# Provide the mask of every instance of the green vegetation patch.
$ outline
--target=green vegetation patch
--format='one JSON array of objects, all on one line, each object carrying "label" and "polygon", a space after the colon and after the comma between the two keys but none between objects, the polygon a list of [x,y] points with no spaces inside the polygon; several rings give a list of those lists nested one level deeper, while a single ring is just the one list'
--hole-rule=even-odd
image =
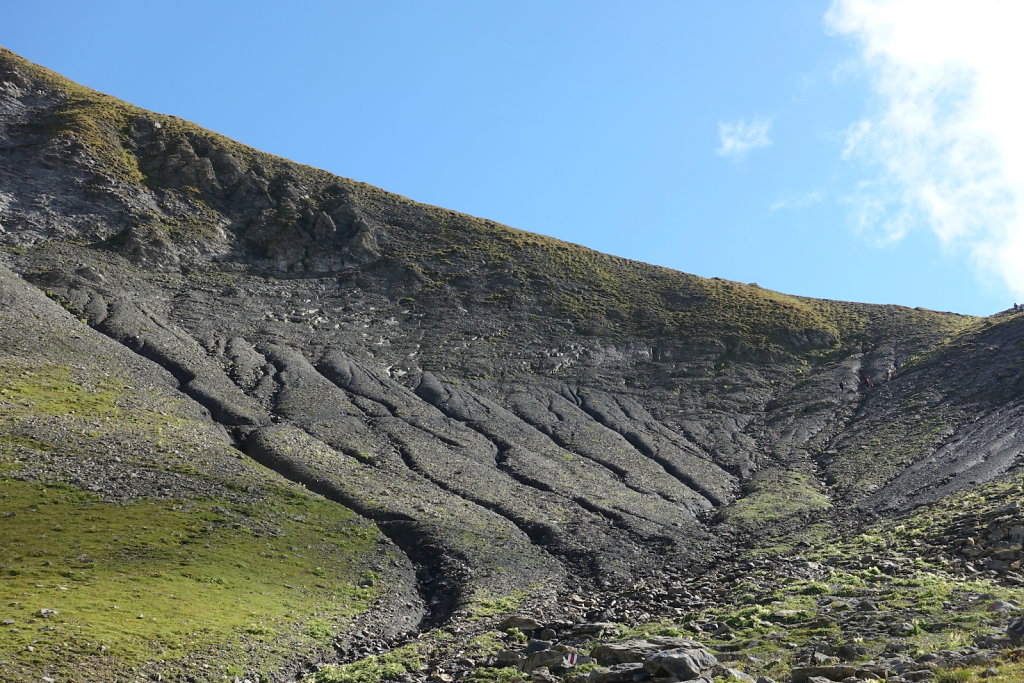
[{"label": "green vegetation patch", "polygon": [[[1006,616],[987,610],[994,600],[1022,600],[1024,590],[1005,588],[988,581],[960,581],[925,569],[894,577],[884,575],[875,568],[863,569],[834,569],[822,580],[784,579],[772,585],[748,583],[737,585],[735,600],[686,615],[683,620],[654,622],[623,631],[622,637],[676,636],[695,637],[719,655],[740,652],[757,658],[741,667],[752,675],[764,674],[782,680],[797,663],[796,657],[801,648],[853,644],[865,649],[864,660],[878,656],[895,641],[900,641],[912,656],[970,646],[976,634],[998,634],[1005,625]],[[724,636],[710,635],[695,625],[709,622],[727,625],[728,629]],[[863,611],[867,600],[877,609]]]},{"label": "green vegetation patch", "polygon": [[237,459],[238,454],[196,414],[187,412],[184,402],[161,388],[143,385],[130,388],[128,378],[88,365],[74,367],[32,358],[9,358],[0,358],[0,466],[7,470],[17,469],[16,462],[31,463],[37,455],[50,454],[62,457],[119,458],[137,465],[190,474],[206,473],[237,484],[267,481],[267,475],[247,461]]},{"label": "green vegetation patch", "polygon": [[921,507],[900,520],[898,524],[891,525],[895,543],[905,546],[920,542],[924,538],[930,546],[943,547],[949,542],[947,536],[952,528],[958,528],[960,536],[981,535],[987,531],[985,517],[1008,503],[1022,500],[1024,496],[1024,475],[1017,474],[1013,476],[959,492],[929,505]]},{"label": "green vegetation patch", "polygon": [[[524,674],[514,667],[504,667],[502,668],[479,668],[473,671],[466,680],[472,683],[525,683],[526,679]],[[595,667],[589,665],[581,665],[573,669],[573,674],[580,674],[590,670]]]},{"label": "green vegetation patch", "polygon": [[[383,654],[370,656],[348,664],[327,666],[303,679],[304,683],[376,683],[382,681],[407,680],[407,674],[421,671],[427,658],[447,659],[459,656],[478,661],[507,647],[503,640],[504,634],[497,631],[488,631],[478,634],[466,641],[454,639],[450,633],[437,630],[428,633],[419,639]],[[505,678],[479,677],[479,672],[493,671],[486,669],[478,669],[468,681],[505,681]]]},{"label": "green vegetation patch", "polygon": [[[799,560],[816,576],[812,578],[779,577],[770,570],[756,570],[732,587],[731,598],[692,612],[677,620],[655,622],[622,631],[622,638],[659,635],[696,637],[718,655],[741,653],[757,658],[741,665],[748,674],[763,674],[783,680],[797,663],[797,654],[808,649],[853,645],[863,649],[866,661],[895,646],[914,656],[970,647],[978,635],[1002,636],[1008,619],[1007,614],[989,609],[997,601],[1024,605],[1024,588],[1002,585],[997,578],[979,575],[967,580],[947,572],[946,557],[931,550],[949,542],[950,527],[969,530],[974,519],[983,528],[988,515],[1020,496],[1024,487],[1024,477],[1017,476],[962,492],[897,519],[885,520],[845,537],[821,536],[800,550]],[[1024,654],[1010,649],[999,662],[942,672],[935,680],[958,681],[1022,681]],[[724,629],[712,627],[710,634],[707,624],[726,625]],[[983,675],[992,666],[995,675]]]},{"label": "green vegetation patch", "polygon": [[380,655],[371,656],[350,664],[334,666],[326,666],[316,673],[303,679],[307,683],[374,683],[404,679],[408,673],[418,671],[423,663],[422,654],[426,643],[414,642]]},{"label": "green vegetation patch", "polygon": [[0,678],[25,681],[44,674],[70,677],[84,669],[99,677],[146,669],[174,678],[185,670],[181,660],[219,672],[232,665],[248,672],[270,670],[295,656],[296,651],[329,647],[333,633],[366,608],[376,594],[364,563],[377,545],[379,532],[341,506],[292,491],[278,490],[258,505],[220,504],[216,501],[147,500],[119,506],[69,486],[0,479],[0,545],[4,550],[0,572],[0,616],[15,622],[0,629]]},{"label": "green vegetation patch", "polygon": [[71,415],[81,418],[117,418],[121,413],[116,401],[124,392],[124,386],[110,378],[102,378],[90,386],[76,379],[68,367],[49,363],[33,365],[5,362],[0,365],[0,401],[6,402],[13,413],[28,413],[58,416]]},{"label": "green vegetation patch", "polygon": [[38,132],[63,138],[78,144],[84,151],[101,163],[105,170],[128,182],[140,183],[144,180],[136,158],[126,145],[126,131],[134,108],[111,97],[78,86],[67,88],[68,98],[52,111],[48,117],[31,125]]},{"label": "green vegetation patch", "polygon": [[811,513],[831,508],[830,499],[816,486],[809,475],[788,470],[769,468],[756,473],[751,479],[749,493],[722,510],[722,521],[741,527],[750,528],[768,527],[786,519],[805,516]]},{"label": "green vegetation patch", "polygon": [[505,596],[496,596],[478,590],[471,598],[469,606],[469,611],[473,618],[477,619],[501,615],[514,611],[520,607],[529,596],[524,591],[515,591]]}]

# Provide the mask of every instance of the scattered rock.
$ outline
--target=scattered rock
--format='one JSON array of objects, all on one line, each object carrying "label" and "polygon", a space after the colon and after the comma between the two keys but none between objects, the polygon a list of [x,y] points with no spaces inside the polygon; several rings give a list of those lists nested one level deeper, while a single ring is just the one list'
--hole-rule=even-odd
[{"label": "scattered rock", "polygon": [[499,629],[506,630],[515,628],[525,632],[531,632],[542,628],[542,624],[536,620],[530,617],[521,615],[512,615],[500,623]]}]

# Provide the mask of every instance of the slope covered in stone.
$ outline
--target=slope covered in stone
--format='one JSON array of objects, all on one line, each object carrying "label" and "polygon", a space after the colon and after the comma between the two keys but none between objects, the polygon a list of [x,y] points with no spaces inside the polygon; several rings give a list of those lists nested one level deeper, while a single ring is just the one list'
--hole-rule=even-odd
[{"label": "slope covered in stone", "polygon": [[[0,217],[4,286],[21,298],[6,314],[16,321],[25,296],[56,322],[34,328],[9,327],[3,348],[17,372],[101,363],[96,371],[45,370],[70,386],[93,390],[97,371],[119,377],[120,404],[184,406],[197,416],[185,429],[174,417],[100,421],[77,449],[91,464],[84,468],[22,440],[6,449],[20,464],[3,472],[4,485],[23,487],[58,481],[71,488],[53,509],[74,505],[87,490],[119,511],[138,502],[108,492],[125,488],[124,455],[106,443],[129,440],[152,471],[175,472],[182,457],[209,482],[260,476],[274,486],[382,534],[379,548],[335,548],[346,557],[331,567],[361,567],[378,553],[394,558],[395,577],[351,579],[378,588],[382,605],[401,606],[392,632],[439,626],[578,588],[625,585],[703,566],[740,543],[856,517],[860,510],[901,510],[1003,475],[1017,465],[1020,452],[1022,318],[1013,314],[982,319],[915,309],[807,299],[637,263],[403,198],[372,187],[264,154],[178,119],[137,109],[3,52],[0,58]],[[147,509],[148,518],[201,518],[203,493],[171,488],[174,511]],[[303,576],[317,576],[323,565],[313,548],[308,555],[289,555]],[[53,444],[53,437],[10,426],[10,438]],[[323,628],[328,634],[356,632],[339,617]],[[76,336],[108,351],[57,345]],[[154,506],[162,498],[143,486],[135,496]],[[249,622],[224,626],[243,641]],[[245,523],[218,531],[237,541]],[[291,604],[296,624],[308,616]],[[61,404],[58,420],[75,420]]]}]

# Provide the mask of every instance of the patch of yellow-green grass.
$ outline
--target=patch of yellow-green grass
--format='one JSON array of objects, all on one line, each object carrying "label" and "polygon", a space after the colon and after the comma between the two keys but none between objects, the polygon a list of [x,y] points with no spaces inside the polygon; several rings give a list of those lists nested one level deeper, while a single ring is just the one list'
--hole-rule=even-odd
[{"label": "patch of yellow-green grass", "polygon": [[32,358],[0,358],[0,459],[10,470],[16,460],[31,461],[33,455],[52,452],[63,457],[117,457],[134,464],[182,473],[215,474],[220,478],[232,481],[266,479],[265,472],[256,472],[251,461],[239,460],[226,441],[194,412],[187,411],[184,402],[163,388],[147,386],[130,386],[130,379],[88,365],[68,366]]},{"label": "patch of yellow-green grass", "polygon": [[90,386],[76,380],[68,367],[51,363],[33,364],[5,362],[0,367],[0,401],[6,403],[12,412],[63,416],[72,415],[81,418],[114,418],[119,416],[120,410],[115,400],[124,393],[124,386],[108,378],[101,378]]},{"label": "patch of yellow-green grass", "polygon": [[46,674],[69,679],[86,670],[93,680],[110,680],[145,669],[174,679],[188,668],[205,665],[210,673],[234,668],[246,671],[273,670],[300,652],[327,648],[333,633],[364,609],[375,594],[365,562],[378,543],[379,531],[340,506],[293,491],[268,489],[265,500],[248,505],[212,500],[142,500],[123,506],[100,501],[95,495],[68,486],[0,479],[0,548],[4,548],[0,570],[0,616],[15,620],[13,625],[0,627],[0,679],[30,680]]},{"label": "patch of yellow-green grass", "polygon": [[371,656],[350,664],[324,667],[318,672],[303,679],[305,683],[376,683],[404,679],[409,673],[418,671],[423,665],[422,657],[425,643],[414,642],[380,655]]},{"label": "patch of yellow-green grass", "polygon": [[361,203],[382,216],[401,233],[418,233],[437,247],[425,253],[417,240],[397,247],[391,256],[425,277],[425,291],[445,289],[466,279],[465,263],[473,263],[490,272],[491,280],[505,283],[505,291],[490,291],[480,295],[480,302],[504,305],[515,301],[509,290],[535,295],[558,317],[577,322],[577,333],[666,335],[693,341],[725,341],[725,351],[740,357],[753,353],[786,349],[816,350],[873,343],[878,338],[897,336],[907,339],[912,348],[928,347],[955,334],[976,318],[893,306],[880,306],[808,299],[779,293],[749,284],[696,276],[604,254],[580,246],[434,207],[421,206],[384,193],[354,188]]},{"label": "patch of yellow-green grass", "polygon": [[[464,657],[478,661],[505,648],[500,631],[488,631],[477,635],[467,641],[452,640],[449,633],[435,630],[421,638],[384,654],[371,656],[348,664],[327,666],[303,679],[305,683],[372,683],[403,679],[410,673],[420,671],[426,657]],[[493,679],[470,678],[474,681],[489,680]]]},{"label": "patch of yellow-green grass", "polygon": [[752,557],[768,557],[791,553],[801,547],[818,547],[836,532],[831,523],[827,520],[798,526],[793,529],[783,529],[782,533],[776,534],[768,533],[759,539],[757,544],[745,552]]},{"label": "patch of yellow-green grass", "polygon": [[748,493],[722,510],[721,515],[724,522],[744,528],[758,528],[772,525],[787,519],[800,517],[831,508],[831,501],[815,484],[810,476],[802,473],[770,467],[757,473],[751,479]]},{"label": "patch of yellow-green grass", "polygon": [[946,669],[938,669],[933,683],[1019,683],[1024,680],[1024,664],[1021,660],[1024,656],[1024,652],[1017,649],[1005,652],[1000,662],[962,668]]},{"label": "patch of yellow-green grass", "polygon": [[[980,634],[996,634],[1005,626],[1006,616],[987,610],[993,600],[1021,601],[1024,590],[1004,587],[986,580],[963,581],[930,571],[909,569],[905,574],[890,577],[871,567],[864,569],[835,568],[818,580],[783,578],[772,583],[748,581],[736,584],[730,600],[687,615],[679,621],[652,622],[623,630],[619,637],[679,636],[696,637],[717,654],[741,651],[762,661],[744,665],[745,672],[783,678],[796,663],[794,654],[801,648],[825,641],[834,644],[855,643],[867,651],[866,658],[876,657],[895,640],[901,640],[912,655],[966,647]],[[731,632],[722,639],[693,627],[695,622],[727,623]],[[878,607],[871,628],[865,629],[856,606],[867,599]],[[835,552],[808,554],[824,564],[844,553],[856,552],[857,544],[837,547]]]},{"label": "patch of yellow-green grass", "polygon": [[[503,667],[501,668],[479,668],[473,671],[466,680],[472,683],[525,683],[527,680],[524,674],[514,667]],[[590,665],[582,665],[574,668],[572,673],[577,674],[584,673],[596,667]]]},{"label": "patch of yellow-green grass", "polygon": [[478,619],[501,615],[511,612],[519,608],[528,597],[527,593],[517,590],[505,596],[496,596],[480,591],[473,594],[469,606],[469,611],[473,619]]}]

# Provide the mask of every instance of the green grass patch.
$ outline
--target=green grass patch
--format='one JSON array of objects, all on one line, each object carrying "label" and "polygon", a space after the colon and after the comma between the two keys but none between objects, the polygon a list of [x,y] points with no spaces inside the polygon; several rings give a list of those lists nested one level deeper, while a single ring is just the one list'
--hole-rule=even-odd
[{"label": "green grass patch", "polygon": [[372,656],[350,664],[325,667],[316,673],[303,679],[305,683],[376,683],[403,679],[409,673],[418,671],[422,665],[421,643],[411,643],[384,654]]},{"label": "green grass patch", "polygon": [[30,365],[6,361],[0,367],[0,398],[14,414],[25,413],[59,416],[70,415],[85,419],[106,419],[119,417],[121,411],[117,404],[117,399],[124,394],[124,385],[108,378],[103,378],[89,385],[74,377],[69,367],[53,364]]},{"label": "green grass patch", "polygon": [[[377,545],[378,531],[338,505],[283,489],[259,504],[245,505],[205,501],[141,501],[121,506],[100,501],[95,495],[68,486],[0,479],[0,508],[6,516],[0,526],[2,617],[16,620],[13,626],[0,628],[0,677],[16,681],[47,674],[73,678],[76,671],[87,670],[98,676],[138,670],[144,663],[172,678],[182,671],[177,661],[187,656],[220,668],[232,663],[251,671],[273,667],[294,656],[297,649],[311,649],[330,641],[331,634],[368,606],[377,590],[359,586],[365,559]],[[56,610],[52,617],[41,616],[40,610]]]},{"label": "green grass patch", "polygon": [[522,591],[516,591],[506,596],[494,596],[480,592],[474,594],[470,603],[469,610],[472,617],[477,619],[495,616],[511,612],[519,608],[528,597],[528,594]]},{"label": "green grass patch", "polygon": [[[520,672],[514,667],[505,667],[492,669],[480,668],[474,670],[466,680],[472,683],[525,683],[526,679],[524,674]],[[583,673],[583,666],[574,668],[573,673]]]},{"label": "green grass patch", "polygon": [[810,476],[793,471],[770,468],[757,473],[752,477],[747,494],[722,510],[720,518],[727,523],[746,528],[768,527],[786,519],[803,516],[831,508],[831,503],[827,496],[816,487]]}]

